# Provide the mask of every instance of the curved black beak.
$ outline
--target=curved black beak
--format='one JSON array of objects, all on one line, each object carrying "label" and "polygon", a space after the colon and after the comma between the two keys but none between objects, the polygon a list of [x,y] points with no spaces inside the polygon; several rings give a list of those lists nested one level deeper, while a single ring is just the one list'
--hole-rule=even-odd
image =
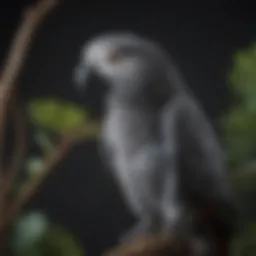
[{"label": "curved black beak", "polygon": [[87,91],[89,95],[90,93],[94,92],[99,95],[101,92],[104,96],[108,87],[106,82],[102,78],[94,68],[83,63],[82,64],[78,64],[74,69],[73,71],[73,75],[72,79],[76,89],[79,93],[84,95],[83,92]]},{"label": "curved black beak", "polygon": [[73,79],[72,79],[74,83],[76,88],[80,91],[84,90],[88,87],[89,79],[91,72],[91,71],[90,67],[89,67],[84,64],[78,64],[80,65],[76,66],[73,72]]}]

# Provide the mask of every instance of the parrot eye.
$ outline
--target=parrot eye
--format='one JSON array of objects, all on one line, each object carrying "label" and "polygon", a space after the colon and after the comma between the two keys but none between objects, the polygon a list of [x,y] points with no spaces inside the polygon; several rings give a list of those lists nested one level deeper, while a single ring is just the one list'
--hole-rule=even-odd
[{"label": "parrot eye", "polygon": [[118,50],[116,50],[112,52],[109,56],[109,61],[112,63],[116,63],[120,61],[125,58],[125,56],[122,51]]},{"label": "parrot eye", "polygon": [[131,57],[135,55],[136,53],[136,52],[133,48],[129,47],[123,47],[122,49],[118,49],[112,52],[109,56],[109,61],[112,63],[116,63],[121,61],[127,57]]}]

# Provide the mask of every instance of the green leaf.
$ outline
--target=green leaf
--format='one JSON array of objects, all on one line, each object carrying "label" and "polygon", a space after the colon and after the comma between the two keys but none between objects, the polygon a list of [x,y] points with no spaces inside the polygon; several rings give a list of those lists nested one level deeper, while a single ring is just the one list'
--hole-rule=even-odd
[{"label": "green leaf", "polygon": [[35,100],[30,103],[28,107],[28,111],[32,122],[38,126],[60,133],[74,132],[86,123],[88,117],[86,111],[72,103],[67,101],[54,99],[41,99],[39,100]]},{"label": "green leaf", "polygon": [[249,96],[249,98],[253,97],[256,101],[256,71],[255,73],[256,65],[256,44],[253,44],[248,48],[242,51],[238,52],[234,55],[233,67],[229,75],[229,79],[231,88],[233,89],[235,93],[241,96],[246,100]]},{"label": "green leaf", "polygon": [[26,169],[30,177],[33,177],[42,171],[44,166],[44,162],[43,162],[42,158],[38,157],[33,157],[29,158],[26,165]]},{"label": "green leaf", "polygon": [[[247,99],[245,103],[246,109],[249,111],[247,112],[256,113],[256,96],[252,95],[251,96],[247,96]],[[255,87],[256,89],[256,85],[255,83]]]},{"label": "green leaf", "polygon": [[256,71],[256,44],[252,44],[251,46],[244,50],[237,52],[234,56],[233,67],[229,75],[229,84],[236,95],[239,96],[239,103],[228,112],[221,120],[221,124],[223,128],[226,144],[228,159],[231,167],[236,166],[236,170],[247,162],[249,162],[256,158]]},{"label": "green leaf", "polygon": [[39,212],[32,212],[22,217],[17,221],[17,222],[14,229],[12,239],[12,245],[13,249],[16,253],[24,250],[31,247],[41,239],[45,235],[47,230],[49,226],[47,218],[41,213]]},{"label": "green leaf", "polygon": [[255,158],[256,156],[256,112],[249,112],[246,108],[241,106],[238,106],[231,109],[220,121],[223,128],[226,144],[228,158],[230,163],[234,164],[234,165],[249,161]]},{"label": "green leaf", "polygon": [[86,120],[85,112],[82,110],[81,109],[69,106],[64,109],[63,110],[63,114],[62,127],[60,127],[62,131],[66,131],[66,132],[74,130],[77,128],[81,127],[85,124]]},{"label": "green leaf", "polygon": [[256,43],[244,50],[237,52],[234,57],[233,63],[233,67],[229,75],[229,84],[240,104],[236,104],[226,115],[221,118],[221,124],[223,128],[229,162],[232,172],[230,171],[232,186],[235,190],[238,203],[244,217],[241,216],[239,221],[245,229],[234,239],[231,248],[231,256],[252,256],[256,255],[256,222],[242,223],[244,219],[255,219],[255,209],[254,205],[256,189],[255,188],[256,166],[255,162],[256,156],[256,71]]},{"label": "green leaf", "polygon": [[22,217],[16,222],[12,232],[11,239],[9,244],[12,255],[17,256],[55,256],[59,255],[64,256],[81,256],[85,255],[83,247],[77,242],[73,235],[68,232],[64,229],[50,224],[47,218],[42,213],[38,212],[32,212]]}]

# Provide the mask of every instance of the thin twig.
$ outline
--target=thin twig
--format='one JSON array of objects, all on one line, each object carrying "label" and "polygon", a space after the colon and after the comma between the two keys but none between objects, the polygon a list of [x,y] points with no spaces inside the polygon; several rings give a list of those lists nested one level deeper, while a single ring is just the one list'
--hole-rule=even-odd
[{"label": "thin twig", "polygon": [[38,27],[43,20],[50,11],[54,8],[57,3],[57,0],[41,0],[34,6],[32,6],[25,10],[23,23],[22,23],[13,39],[9,53],[7,57],[7,60],[2,73],[1,82],[2,86],[6,86],[8,87],[12,85],[16,82],[21,70],[28,51],[34,35]]},{"label": "thin twig", "polygon": [[[57,0],[41,0],[35,6],[28,8],[24,14],[24,19],[21,25],[18,29],[15,35],[13,40],[8,54],[6,60],[1,76],[0,83],[0,180],[2,180],[3,168],[3,159],[4,137],[4,133],[6,118],[7,113],[10,107],[11,100],[15,95],[15,85],[19,76],[34,34],[38,26],[57,3]],[[7,181],[8,185],[0,187],[0,215],[3,211],[3,205],[4,197],[7,193],[6,188],[8,190],[11,185]],[[10,174],[10,183],[16,175],[17,174]],[[12,171],[16,172],[17,170],[16,164],[14,165]]]},{"label": "thin twig", "polygon": [[13,116],[13,125],[15,129],[15,146],[13,156],[11,161],[11,165],[8,167],[4,177],[0,180],[1,194],[1,196],[2,200],[0,200],[0,204],[3,206],[5,202],[6,198],[5,197],[7,196],[11,189],[16,177],[17,177],[22,168],[24,161],[26,152],[27,138],[27,132],[26,125],[22,111],[22,109],[14,105],[13,108],[14,115]]},{"label": "thin twig", "polygon": [[99,137],[101,126],[100,122],[99,121],[91,120],[86,123],[85,123],[84,127],[81,128],[73,132],[70,135],[71,138],[78,141],[82,141],[85,139],[91,139],[95,140],[95,138]]},{"label": "thin twig", "polygon": [[46,158],[44,162],[44,166],[36,177],[28,180],[24,185],[23,183],[23,188],[20,194],[16,200],[8,205],[6,205],[6,208],[0,220],[0,237],[13,219],[17,216],[22,208],[38,190],[40,186],[46,179],[55,169],[55,168],[67,155],[73,147],[78,143],[82,141],[86,138],[88,139],[93,138],[97,135],[98,127],[98,123],[96,122],[91,125],[89,130],[85,131],[81,134],[76,136],[62,136],[60,143],[56,148],[53,153],[50,153]]},{"label": "thin twig", "polygon": [[57,3],[57,1],[53,0],[41,0],[34,6],[26,10],[24,14],[24,20],[15,35],[8,55],[1,75],[0,84],[0,153],[1,151],[0,160],[0,171],[2,171],[2,157],[4,133],[5,122],[6,116],[11,98],[14,94],[15,84],[20,73],[30,45],[33,36],[38,26]]},{"label": "thin twig", "polygon": [[18,197],[15,201],[7,206],[4,212],[3,217],[0,221],[0,231],[3,232],[7,228],[10,223],[19,213],[22,208],[28,201],[37,191],[43,182],[50,174],[55,169],[56,165],[62,161],[76,142],[76,141],[69,139],[63,139],[63,140],[53,153],[46,158],[45,165],[38,176],[29,180],[25,183],[23,188]]},{"label": "thin twig", "polygon": [[[73,146],[82,141],[86,138],[88,139],[93,138],[98,134],[98,123],[96,122],[91,125],[89,130],[84,129],[80,135],[75,136],[69,135],[71,136],[62,136],[61,142],[54,151],[54,152],[47,156],[44,162],[44,166],[36,177],[29,180],[23,184],[23,188],[19,195],[17,199],[10,203],[6,205],[1,219],[0,220],[0,237],[11,222],[19,213],[22,208],[38,190],[40,186],[46,179],[55,169],[56,165],[57,165],[65,158],[72,148]],[[17,165],[13,165],[13,170],[17,171],[19,170]],[[9,189],[12,184],[12,181],[8,186]]]}]

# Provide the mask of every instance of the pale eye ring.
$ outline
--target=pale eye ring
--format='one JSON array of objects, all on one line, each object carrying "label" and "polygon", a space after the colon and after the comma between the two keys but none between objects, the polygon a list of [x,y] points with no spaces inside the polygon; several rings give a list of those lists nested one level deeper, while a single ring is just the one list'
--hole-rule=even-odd
[{"label": "pale eye ring", "polygon": [[122,52],[123,51],[117,50],[114,51],[110,53],[112,54],[109,55],[108,60],[112,63],[116,63],[122,60],[122,58],[123,60],[125,56],[124,55]]},{"label": "pale eye ring", "polygon": [[123,59],[133,57],[138,55],[136,49],[134,47],[130,47],[131,46],[127,47],[123,47],[118,49],[113,50],[108,57],[109,61],[113,63],[117,63],[123,60]]}]

